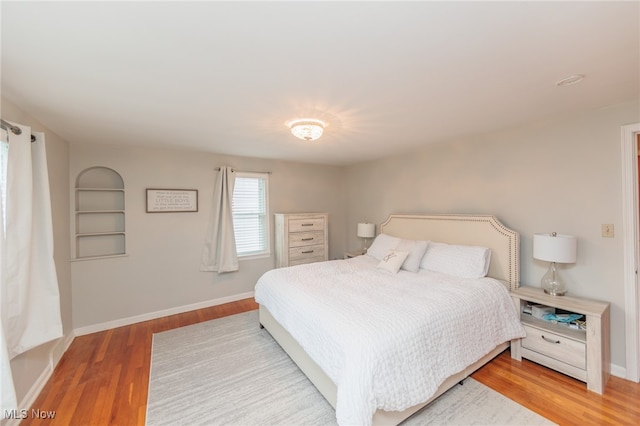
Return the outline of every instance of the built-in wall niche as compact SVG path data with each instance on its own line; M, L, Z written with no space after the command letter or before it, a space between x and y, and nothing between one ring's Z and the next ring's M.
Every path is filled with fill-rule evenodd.
M75 259L92 259L117 256L126 255L125 215L125 193L124 182L119 173L109 167L96 166L84 170L76 177L75 194Z

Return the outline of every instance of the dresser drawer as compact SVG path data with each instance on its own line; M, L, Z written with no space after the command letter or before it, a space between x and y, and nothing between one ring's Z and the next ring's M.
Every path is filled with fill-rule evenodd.
M318 231L323 231L325 227L325 220L321 216L316 218L298 219L289 219L289 232L293 232Z
M289 258L291 262L302 259L319 258L324 259L324 253L325 247L321 244L317 245L298 247L294 247L289 249Z
M304 232L290 233L288 237L289 245L290 248L305 246L324 244L324 233L321 231L317 232Z
M324 259L321 255L320 257L301 258L299 259L291 260L289 266L294 266L304 264L319 262L324 261Z
M521 340L522 347L542 354L554 359L581 369L586 369L586 344L548 331L529 326L525 324L524 326L527 336Z

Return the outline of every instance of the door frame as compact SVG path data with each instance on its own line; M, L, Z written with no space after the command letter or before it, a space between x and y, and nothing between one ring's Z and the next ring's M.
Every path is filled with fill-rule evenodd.
M640 382L640 318L639 314L640 300L640 292L638 291L639 235L640 220L639 212L638 149L637 136L640 132L640 123L622 126L621 132L622 140L621 152L622 162L622 177L623 191L622 195L623 237L623 251L624 269L623 273L625 297L625 308L626 378L636 383Z

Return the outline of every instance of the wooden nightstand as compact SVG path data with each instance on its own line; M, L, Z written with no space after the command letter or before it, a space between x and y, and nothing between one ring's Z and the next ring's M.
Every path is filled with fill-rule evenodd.
M344 252L344 259L348 259L351 258L365 254L365 251L364 250L360 250L356 251Z
M610 334L609 303L584 299L570 296L552 296L545 294L541 288L529 287L521 287L510 293L527 334L525 338L511 341L511 358L518 360L525 358L548 367L585 382L589 390L602 394L609 378L610 360ZM523 313L525 307L528 303L542 305L582 315L586 318L586 329L573 329L563 324L557 324Z

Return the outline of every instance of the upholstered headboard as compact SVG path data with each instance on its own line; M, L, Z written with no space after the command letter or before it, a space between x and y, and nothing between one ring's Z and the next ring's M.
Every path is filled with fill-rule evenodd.
M503 225L494 215L460 215L446 214L444 215L391 215L380 227L381 233L409 239L426 240L451 244L481 246L491 248L491 261L488 276L503 281L511 291L519 287L519 234Z

